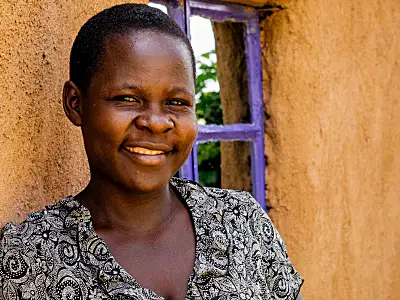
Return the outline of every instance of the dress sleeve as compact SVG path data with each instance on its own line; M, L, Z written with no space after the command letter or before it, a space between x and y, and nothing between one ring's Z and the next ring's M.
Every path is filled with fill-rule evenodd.
M264 278L267 286L266 292L271 293L276 300L295 300L298 296L302 285L304 281L295 269L290 260L287 253L285 244L282 238L268 216L252 196L249 196L252 202L252 209L250 221L250 227L254 236L258 240L260 247L260 262L259 270Z
M35 299L43 299L39 297L38 290L33 286L34 276L36 269L34 263L27 255L27 246L21 245L23 240L21 237L24 233L25 227L9 223L4 228L0 229L0 300L13 300L28 299L28 296Z

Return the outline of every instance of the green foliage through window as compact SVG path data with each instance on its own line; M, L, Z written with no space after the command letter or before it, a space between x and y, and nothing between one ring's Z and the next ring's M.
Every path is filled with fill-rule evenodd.
M197 60L197 65L198 75L196 81L196 111L198 122L203 125L212 124L223 125L222 114L222 108L220 102L220 96L219 91L211 90L209 86L218 84L216 65L216 57L215 50L204 54ZM197 147L198 155L199 180L202 185L208 186L221 187L221 165L220 142L208 142L206 143L199 143Z

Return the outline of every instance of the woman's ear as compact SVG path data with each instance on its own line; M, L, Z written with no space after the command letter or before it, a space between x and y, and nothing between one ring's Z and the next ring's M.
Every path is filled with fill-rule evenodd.
M62 99L63 97L63 105L64 111L69 120L76 126L82 126L82 117L83 99L82 94L78 87L71 81L67 81L64 85Z

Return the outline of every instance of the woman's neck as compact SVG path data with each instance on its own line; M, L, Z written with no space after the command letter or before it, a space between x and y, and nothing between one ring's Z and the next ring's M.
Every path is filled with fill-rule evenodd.
M174 212L178 205L178 198L173 190L168 183L159 189L150 193L136 193L122 189L105 180L91 179L87 187L80 193L75 198L83 204L91 213L94 229L100 231L113 231L126 232L132 234L146 235L160 230L168 224L169 220L173 217Z

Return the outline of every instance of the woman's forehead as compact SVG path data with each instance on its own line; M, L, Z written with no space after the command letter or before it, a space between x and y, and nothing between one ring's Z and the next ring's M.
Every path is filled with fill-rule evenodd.
M178 38L165 33L152 30L134 30L128 33L110 36L105 42L105 46L104 48L105 52L103 57L108 55L108 59L111 56L120 55L132 57L132 55L141 57L141 59L151 59L155 57L176 58L179 60L173 60L176 62L180 61L184 64L192 65L191 54L186 44Z
M161 33L150 33L136 32L132 34L115 36L109 40L105 46L105 52L101 60L99 71L94 74L93 80L104 86L116 88L123 85L146 86L150 86L154 85L168 87L173 87L177 86L184 87L192 93L194 88L193 68L190 53L185 44L178 39Z

